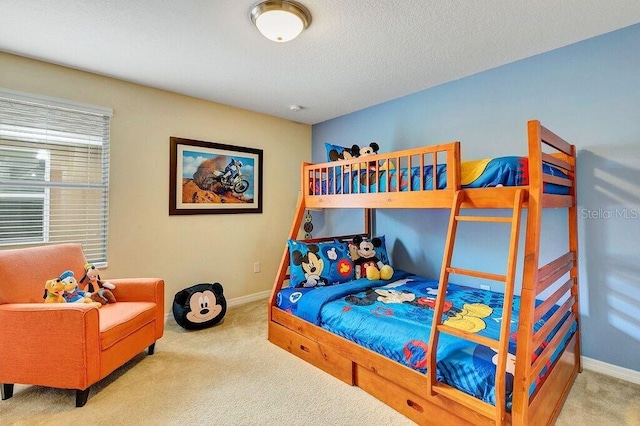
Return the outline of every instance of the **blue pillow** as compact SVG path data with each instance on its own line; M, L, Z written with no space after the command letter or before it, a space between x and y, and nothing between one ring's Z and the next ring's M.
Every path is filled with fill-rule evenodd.
M307 243L290 239L288 242L290 258L290 286L307 288L311 287L324 286L351 281L354 277L353 263L349 255L348 243L334 242Z
M325 142L326 156L327 162L343 160L344 159L349 159L354 158L351 151L351 147L345 147Z
M276 300L276 305L281 309L295 315L297 312L298 303L301 298L307 293L314 290L316 288L305 288L285 287L278 292Z

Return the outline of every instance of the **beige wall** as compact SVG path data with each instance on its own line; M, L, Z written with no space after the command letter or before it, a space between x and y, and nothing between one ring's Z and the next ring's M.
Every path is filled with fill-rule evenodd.
M113 108L114 112L111 125L111 147L108 267L103 269L102 278L157 276L166 280L166 306L169 313L174 293L194 283L219 281L223 286L227 300L267 291L271 287L290 226L299 189L299 164L311 158L311 126L75 70L0 52L0 87ZM264 150L263 214L236 214L168 216L169 162L169 140L170 136L258 148ZM253 263L261 262L261 273L253 273Z

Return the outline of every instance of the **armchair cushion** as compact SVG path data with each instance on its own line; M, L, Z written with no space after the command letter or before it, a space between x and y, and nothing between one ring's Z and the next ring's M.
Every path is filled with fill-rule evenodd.
M101 349L104 350L109 348L123 338L130 335L139 329L155 320L156 310L156 304L149 302L126 302L122 303L118 303L106 305L99 309L99 313L101 344Z

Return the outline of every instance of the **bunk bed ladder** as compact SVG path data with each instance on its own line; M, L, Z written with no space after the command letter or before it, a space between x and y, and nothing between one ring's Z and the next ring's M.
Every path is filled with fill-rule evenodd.
M525 189L519 189L515 192L512 217L496 216L462 216L459 211L467 196L464 189L457 191L453 201L441 272L428 353L428 395L441 395L481 413L499 425L506 424L505 397L505 377L509 353L508 348L513 300L519 233ZM443 315L448 284L450 274L465 275L488 280L504 282L505 286L501 327L499 340L478 335L444 324ZM436 374L438 340L440 333L445 333L492 348L497 352L498 358L496 370L496 405L494 406L463 392L438 381ZM452 267L451 264L458 223L462 221L485 223L510 223L511 227L506 275L497 274Z

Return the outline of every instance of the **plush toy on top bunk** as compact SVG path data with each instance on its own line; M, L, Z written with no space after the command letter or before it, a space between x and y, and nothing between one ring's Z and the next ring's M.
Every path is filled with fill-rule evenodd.
M115 290L115 285L109 282L103 282L100 277L100 272L92 263L87 263L85 266L85 274L80 281L82 284L85 280L89 280L85 288L88 292L92 300L103 305L116 302L116 298L111 290Z
M379 146L376 142L372 142L368 145L361 147L355 143L350 147L346 147L325 142L325 147L327 155L327 161L332 162L357 158L378 154ZM373 172L376 166L374 162L368 162L370 163L357 164L344 168L342 172L346 173L363 169L369 169ZM387 170L391 170L396 169L392 161L381 161L378 167L380 171Z
M360 147L356 144L353 145L351 149L353 156L357 158L377 154L379 150L379 146L376 142L372 142L367 146Z
M357 235L353 240L351 253L355 268L355 278L358 279L364 276L370 280L389 280L392 276L394 272L393 268L389 265L385 265L376 255L375 248L382 246L382 239L375 237L371 240L367 240Z
M358 145L354 144L351 149L352 154L356 158L360 158L372 155L378 154L379 146L376 142L372 142L367 146L359 147ZM377 182L376 170L376 166L375 162L369 162L366 168L369 170L369 184L371 185ZM378 170L381 172L395 169L393 162L389 161L380 161L378 165ZM364 176L360 178L363 179L362 183L364 183ZM362 165L360 168L363 169Z

